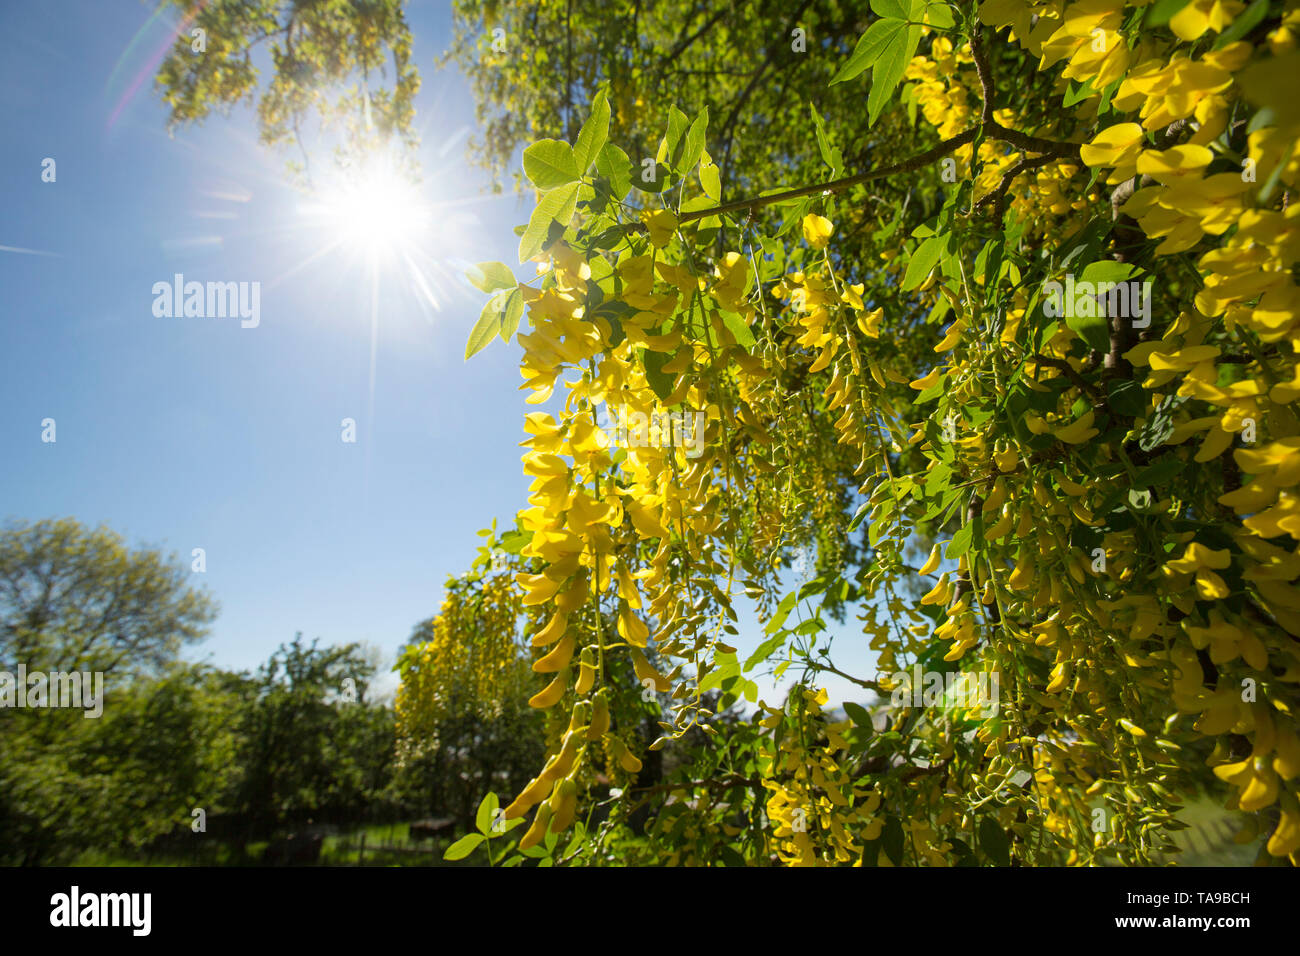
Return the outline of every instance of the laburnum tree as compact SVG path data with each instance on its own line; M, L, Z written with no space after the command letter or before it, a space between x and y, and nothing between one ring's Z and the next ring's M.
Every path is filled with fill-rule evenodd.
M523 170L539 201L520 236L519 261L537 263L537 279L521 284L503 263L481 263L470 276L490 297L466 347L470 355L500 336L521 346L523 387L537 408L522 423L531 493L514 533L518 621L541 677L528 703L547 714L552 745L536 775L483 831L558 862L899 865L1155 863L1168 860L1180 805L1208 788L1261 844L1260 862L1299 863L1300 537L1296 258L1299 109L1288 89L1300 69L1300 4L1275 0L879 1L861 4L635 10L609 25L593 4L458 4L463 44L489 123L484 155L499 165L524 138ZM657 739L635 739L608 691L615 670L626 666L665 709ZM881 674L849 674L827 636L825 618L851 607ZM793 591L781 583L781 554L815 538L817 575ZM648 754L679 751L664 783L608 778L611 759L634 773ZM852 681L888 704L829 710L825 674ZM743 660L736 649L742 593L764 614L764 641ZM799 676L784 702L758 700L751 673ZM939 675L944 694L897 686L897 672ZM963 675L997 691L994 702L957 695ZM748 719L734 720L741 697L757 705Z
M605 660L624 655L675 702L655 750L699 727L718 757L711 777L684 776L658 792L655 822L633 840L621 818L644 794L625 790L565 859L880 864L1153 862L1166 849L1182 797L1213 780L1263 843L1263 858L1300 861L1300 746L1295 717L1300 629L1297 399L1294 156L1300 115L1285 91L1298 66L1296 4L1076 2L955 4L876 0L873 20L832 81L858 85L863 101L855 129L811 124L807 142L829 170L815 182L764 194L725 195L709 145L711 113L666 109L666 129L649 164L608 137L620 90L601 90L572 142L548 137L524 150L524 172L542 196L520 239L519 260L537 262L539 281L517 284L501 264L484 263L471 275L492 297L468 343L471 353L528 318L521 369L531 402L559 405L525 419L530 506L520 513L523 604L547 608L536 669L553 677L530 703L571 715L546 764L503 812L508 820L533 815L520 849L567 830L587 808L588 769L608 724L596 708ZM836 475L864 499L844 531L865 536L869 558L851 574L823 575L779 601L764 644L742 664L731 646L737 593L773 596L770 555L818 496L806 478L808 420L827 422L854 462ZM818 645L818 608L792 626L790 611L832 594L855 602L882 669L997 674L997 710L905 697L879 729L856 706L836 722L816 676L840 670ZM903 216L860 234L874 255L838 256L835 223L855 220L872 182L925 179L944 184L942 205L915 225ZM704 692L753 693L745 671L793 650L806 680L779 708L760 701L752 733L718 735ZM914 142L859 169L844 169L837 143L904 111L915 117ZM682 413L705 413L703 453L654 424L619 444L610 421L661 423ZM904 564L904 548L927 521L942 539L920 569ZM919 602L903 598L916 574L939 576ZM650 646L672 663L666 675L643 663ZM891 681L848 677L888 695ZM898 343L923 338L928 361Z
M464 824L470 822L484 792L514 789L526 782L545 745L544 717L526 704L533 675L518 636L522 607L507 567L493 569L487 561L467 575L448 581L446 597L437 615L419 624L397 660L401 681L395 704L397 720L397 759L404 778L432 800L434 810L454 813Z

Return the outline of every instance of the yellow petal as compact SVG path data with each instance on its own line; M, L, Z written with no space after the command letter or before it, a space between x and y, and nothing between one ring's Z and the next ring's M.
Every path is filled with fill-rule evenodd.
M936 367L925 376L909 383L910 387L919 391L924 391L932 387L939 381L942 371L941 367Z
M825 248L834 229L833 225L829 219L810 212L802 221L803 232L805 239L812 248L819 250Z

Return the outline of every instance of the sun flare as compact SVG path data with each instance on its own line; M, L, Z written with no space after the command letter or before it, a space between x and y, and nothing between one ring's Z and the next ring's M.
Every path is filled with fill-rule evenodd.
M342 174L321 191L308 210L335 244L363 252L373 259L393 260L404 250L425 240L432 233L432 210L417 184L400 171L387 165L374 165L357 172Z

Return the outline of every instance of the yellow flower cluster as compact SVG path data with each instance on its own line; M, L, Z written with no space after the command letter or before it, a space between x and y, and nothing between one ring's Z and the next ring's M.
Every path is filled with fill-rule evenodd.
M607 655L628 655L639 681L679 703L665 737L710 727L700 687L734 635L733 584L767 598L760 560L775 560L797 522L811 521L847 539L848 475L857 480L872 554L852 583L872 599L861 620L884 669L906 655L1004 674L1010 709L993 720L971 712L908 715L902 725L920 767L879 760L864 772L847 722L828 719L826 694L797 687L785 709L760 707L768 855L791 865L850 864L898 824L905 859L942 866L971 851L962 829L995 846L1000 832L1023 861L1041 836L1073 864L1114 858L1120 844L1141 861L1191 779L1183 748L1199 734L1214 741L1210 764L1233 791L1230 809L1279 812L1266 850L1300 863L1300 716L1294 711L1300 677L1300 419L1297 204L1279 199L1300 185L1300 112L1281 78L1296 67L1300 12L1289 7L1265 43L1213 42L1245 9L1237 0L1193 0L1158 30L1117 0L987 0L978 17L1036 58L1047 88L1075 104L1058 124L1028 105L994 112L998 125L1060 149L1015 149L994 135L950 154L975 194L918 231L913 260L887 247L848 283L831 247L844 236L829 217L803 209L797 265L756 291L756 254L691 247L689 212L644 212L627 251L583 254L560 238L537 257L545 288L522 287L530 328L519 337L527 402L558 406L526 416L523 467L531 482L518 604L540 616L529 636L550 683L529 702L560 715L548 764L506 810L509 817L537 808L525 844L568 826L597 741L605 764L635 775L641 760L610 727ZM1116 247L1167 281L1148 325L1045 323L1042 297L1025 278L1069 236L1102 232ZM983 94L970 46L933 36L905 70L911 104L942 139L980 124ZM618 422L687 412L703 416L702 442L620 441ZM920 566L921 589L901 555L914 533L953 522L962 530ZM980 201L1003 193L1013 166L1038 156L1006 193L1004 243L989 243ZM1200 468L1213 489L1192 502L1162 492L1172 475ZM702 839L703 788L679 800L702 817L659 827ZM901 341L917 332L929 307L935 343ZM677 666L661 675L647 659L650 643ZM947 416L908 422L931 402ZM908 276L895 291L881 272ZM1196 499L1201 482L1175 485ZM671 861L696 862L688 845Z
M854 785L848 744L842 735L851 725L850 721L828 722L822 710L829 697L824 688L817 691L795 688L799 703L797 723L787 722L785 713L760 702L760 725L771 728L785 723L785 735L778 744L765 737L766 759L764 787L770 792L765 808L773 829L771 836L774 851L783 863L798 866L834 865L860 862L864 842L878 839L884 822L876 815L882 801L880 792Z

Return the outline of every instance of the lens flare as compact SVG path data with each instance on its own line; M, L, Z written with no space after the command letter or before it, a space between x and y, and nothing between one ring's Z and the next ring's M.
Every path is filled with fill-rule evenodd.
M399 257L403 250L419 246L432 231L432 208L422 195L418 186L401 171L386 164L376 164L351 174L345 173L321 189L316 199L304 209L337 244L363 252L375 259L391 261Z

